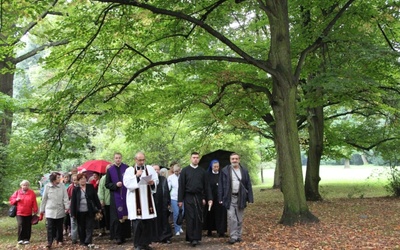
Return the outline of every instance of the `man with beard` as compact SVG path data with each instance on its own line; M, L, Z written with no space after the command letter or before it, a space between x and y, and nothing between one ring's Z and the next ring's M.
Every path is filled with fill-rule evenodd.
M232 153L230 156L230 160L231 164L223 168L220 175L218 190L219 203L224 205L227 210L228 218L228 225L230 237L229 244L233 244L242 241L242 232L244 208L247 206L247 203L254 203L251 180L247 169L240 165L240 156L236 153Z

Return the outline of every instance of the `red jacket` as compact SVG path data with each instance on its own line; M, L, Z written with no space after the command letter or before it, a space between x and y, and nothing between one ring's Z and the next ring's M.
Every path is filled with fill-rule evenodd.
M18 189L20 190L15 191L11 197L10 197L9 201L11 205L17 205L17 215L22 216L30 216L30 215L38 213L38 206L37 204L36 195L33 190L29 189L24 193L22 189ZM21 199L17 202L16 200L17 198Z

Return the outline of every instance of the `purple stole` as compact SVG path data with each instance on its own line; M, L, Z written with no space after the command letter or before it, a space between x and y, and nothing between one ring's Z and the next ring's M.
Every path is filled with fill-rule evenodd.
M113 194L115 204L117 212L118 217L120 220L125 219L127 219L128 212L127 209L126 200L127 190L126 188L123 184L122 187L117 189ZM120 181L123 182L123 179L120 179L119 178L117 170L117 166L114 164L108 170L110 174L111 180L115 184ZM120 171L122 178L125 173L125 172L128 167L128 165L121 163L120 167Z

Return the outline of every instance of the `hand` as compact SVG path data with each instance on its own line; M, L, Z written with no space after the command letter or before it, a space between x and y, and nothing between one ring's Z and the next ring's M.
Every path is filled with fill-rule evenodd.
M139 170L137 170L136 176L139 177L142 175L143 170L141 169Z
M122 187L122 182L117 182L116 186L117 184L117 187Z
M183 204L183 202L178 202L178 207L180 207L181 208Z
M101 202L101 206L104 207L105 206L105 202Z
M202 201L203 206L206 205L206 202L204 198Z
M149 185L153 185L155 183L153 182L155 181L151 180L146 183Z
M16 199L16 201L20 201L21 200L18 196Z
M40 221L44 220L43 219L44 214L42 213L40 213L39 220Z
M222 200L221 202L220 200L219 204L223 204Z

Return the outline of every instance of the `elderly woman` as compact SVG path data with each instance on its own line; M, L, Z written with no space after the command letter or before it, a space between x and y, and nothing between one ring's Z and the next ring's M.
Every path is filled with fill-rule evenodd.
M65 187L64 183L61 183L61 174L57 172L50 173L49 182L45 187L40 208L41 213L40 218L45 214L47 225L47 243L46 248L51 248L54 239L56 240L58 246L62 246L63 242L63 222L67 212L69 204L67 191Z
M29 181L23 180L20 184L21 188L13 193L9 200L11 205L17 205L17 213L16 217L18 225L18 244L30 244L31 232L32 225L31 222L32 218L32 214L38 214L38 208L36 199L36 195L33 190L29 189L30 185Z
M87 246L91 246L93 237L93 233L95 217L96 212L101 210L101 204L98 197L95 189L92 184L87 184L87 177L85 173L81 173L77 175L77 179L79 183L79 186L74 188L72 195L70 208L71 216L72 218L76 218L78 226L78 232L80 243L80 245Z

